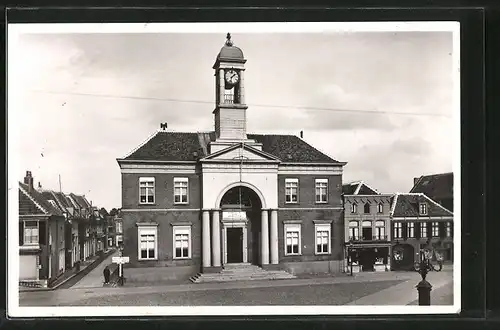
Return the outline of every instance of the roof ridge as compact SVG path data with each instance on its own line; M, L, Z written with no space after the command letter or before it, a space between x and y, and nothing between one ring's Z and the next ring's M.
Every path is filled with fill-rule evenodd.
M143 146L152 139L160 132L162 131L161 129L157 129L154 133L149 136L149 137L136 147L133 149L128 153L124 156L122 158L124 159L132 155L132 154Z
M397 203L397 198L398 200L399 193L395 193L394 199L393 202L393 206L392 204L391 209L389 215L391 217L393 217Z

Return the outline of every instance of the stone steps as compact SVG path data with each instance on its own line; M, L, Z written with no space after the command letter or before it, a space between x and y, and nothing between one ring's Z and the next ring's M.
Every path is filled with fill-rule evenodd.
M270 280L289 279L296 278L295 276L283 270L265 270L255 265L247 264L229 264L231 265L226 265L220 273L199 273L196 275L191 277L190 280L194 283L223 282L240 281L263 280Z

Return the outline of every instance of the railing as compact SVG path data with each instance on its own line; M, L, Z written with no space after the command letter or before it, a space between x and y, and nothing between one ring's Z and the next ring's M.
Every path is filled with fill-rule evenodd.
M359 237L351 236L349 237L349 241L357 242L364 241L362 242L380 241L386 241L387 239L387 235L375 235L370 238L364 237Z

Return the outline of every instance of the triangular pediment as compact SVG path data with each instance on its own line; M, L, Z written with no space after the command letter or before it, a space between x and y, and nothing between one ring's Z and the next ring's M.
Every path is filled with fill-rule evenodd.
M218 151L202 159L201 161L240 161L247 162L245 161L256 162L280 162L280 160L274 156L270 154L257 149L243 143L238 143Z

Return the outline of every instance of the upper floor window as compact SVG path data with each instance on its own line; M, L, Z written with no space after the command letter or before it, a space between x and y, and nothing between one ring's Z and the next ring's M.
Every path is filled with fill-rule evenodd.
M122 224L121 222L117 222L116 225L116 231L117 233L121 233L122 231Z
M370 205L369 203L365 203L364 206L364 212L365 214L369 214L370 212Z
M415 236L414 227L414 223L412 222L408 222L407 225L407 237L410 238L414 238Z
M142 204L153 204L155 200L155 178L153 177L143 177L139 178L140 200L141 205Z
M285 238L286 242L285 247L285 255L301 255L301 227L299 223L299 225L293 224L285 224L284 228L285 232Z
M288 203L297 203L298 199L298 179L287 179L289 178L285 179L285 195L286 197L285 202Z
M400 222L395 222L394 225L394 238L402 238L402 223Z
M384 204L380 203L378 205L378 213L383 213L383 205Z
M177 204L187 204L188 202L188 178L174 178L174 203Z
M315 249L316 254L329 254L330 252L330 245L331 229L331 225L322 224L321 225L317 225L315 226L316 240L316 251Z
M385 229L385 221L380 220L375 222L375 230L376 230L375 234L375 238L378 240L386 240Z
M355 203L351 204L351 213L357 213L357 205L358 204Z
M327 201L328 187L328 179L316 179L315 182L315 187L316 203L326 203Z
M432 237L439 237L439 223L437 222L432 222Z
M24 238L23 243L26 244L39 244L39 222L37 221L24 221Z
M187 259L191 258L191 226L174 226L173 230L174 252L174 259Z
M419 207L420 213L420 215L427 215L428 211L427 213L427 204L425 203L420 203Z
M426 238L427 236L427 224L426 222L422 222L420 225L420 237L422 238Z
M358 240L359 236L359 229L358 222L356 221L350 221L349 224L349 240Z
M447 222L446 225L446 237L450 237L452 236L451 223L452 222Z

